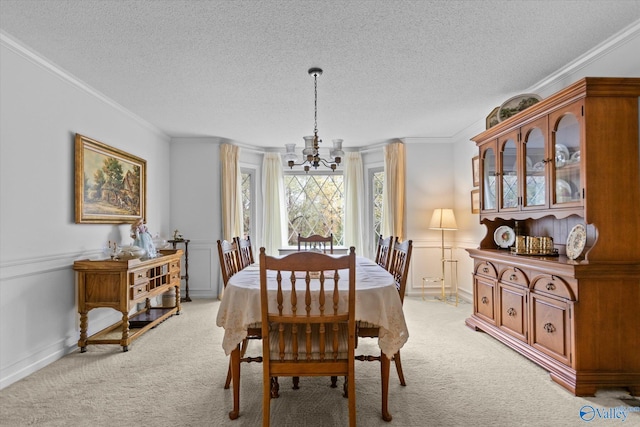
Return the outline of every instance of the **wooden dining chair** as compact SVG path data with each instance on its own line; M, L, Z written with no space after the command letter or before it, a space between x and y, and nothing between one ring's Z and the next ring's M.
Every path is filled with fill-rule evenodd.
M385 238L381 235L379 235L376 251L375 262L386 270L388 270L391 261L392 255L392 249L394 241L394 236L389 236Z
M240 258L238 248L238 244L235 240L239 238L234 238L233 243L226 240L218 240L217 243L220 265L223 281L223 286L226 288L229 278L236 274L240 269ZM262 332L260 323L250 324L247 330L247 335L240 345L240 362L260 362L262 357L245 357L249 339L261 339ZM230 361L227 375L224 386L225 389L229 389L231 383L232 377L231 371L232 367Z
M299 232L298 234L298 251L306 251L313 250L322 252L326 254L327 252L327 248L329 249L328 253L333 254L333 236L332 232L329 236L323 236L316 234L311 235L307 237L303 237Z
M254 258L250 236L247 236L245 240L239 237L234 237L234 241L236 245L238 253L239 269L243 269L250 265L254 263Z
M394 278L395 284L398 291L401 302L403 302L409 273L409 267L412 251L412 240L406 240L400 244L396 236L392 251L391 260L388 270ZM360 320L357 324L357 336L364 338L379 338L379 326ZM393 361L395 365L401 385L406 387L406 382L403 373L400 354L399 350L393 357ZM379 356L358 355L355 359L366 361L380 360Z
M223 286L226 287L229 279L240 270L239 266L237 246L234 241L222 240L218 240L217 243L219 259L223 282Z
M355 340L355 248L351 247L348 255L337 257L311 251L305 252L295 252L281 258L267 256L264 248L260 248L260 284L262 319L263 367L263 426L270 426L270 400L277 395L277 377L296 376L345 376L345 395L348 399L349 425L356 426L355 378L354 374ZM348 283L346 299L339 294L338 283L339 279ZM272 286L268 290L268 280ZM326 407L328 413L332 407Z

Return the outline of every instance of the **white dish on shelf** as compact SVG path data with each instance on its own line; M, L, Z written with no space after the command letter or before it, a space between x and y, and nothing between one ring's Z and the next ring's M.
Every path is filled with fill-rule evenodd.
M572 193L570 184L566 181L562 179L556 179L556 201L563 202L570 201Z
M561 144L556 144L555 149L555 163L557 168L561 168L562 167L569 161L570 157L569 151L567 147L565 145Z
M569 233L566 244L566 253L568 258L574 260L578 258L582 253L586 244L586 227L582 224L578 224L573 227Z
M544 171L545 167L545 163L541 161L536 163L533 166L533 170L536 171Z
M580 149L572 154L570 158L571 162L579 162L580 160Z
M495 230L494 235L494 240L497 245L501 248L507 248L513 245L515 241L515 232L511 227L507 226L500 226Z

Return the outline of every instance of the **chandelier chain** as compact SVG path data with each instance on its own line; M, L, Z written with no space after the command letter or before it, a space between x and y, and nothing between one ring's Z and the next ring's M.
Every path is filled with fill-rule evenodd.
M314 73L314 133L317 137L318 128L317 130L317 73Z

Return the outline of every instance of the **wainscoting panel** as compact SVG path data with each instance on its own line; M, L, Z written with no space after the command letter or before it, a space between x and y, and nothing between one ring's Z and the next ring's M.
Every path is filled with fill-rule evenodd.
M218 296L221 285L221 280L216 242L210 241L197 241L191 240L189 247L189 296L192 298L214 298ZM183 279L181 289L181 296L185 297L185 282ZM184 276L184 256L182 259L182 273Z

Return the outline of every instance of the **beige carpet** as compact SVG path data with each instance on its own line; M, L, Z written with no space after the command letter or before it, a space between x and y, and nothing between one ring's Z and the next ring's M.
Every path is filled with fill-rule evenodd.
M261 364L242 364L241 411L238 420L230 421L227 415L232 406L232 391L223 389L228 360L221 347L222 329L214 326L219 301L195 300L184 304L182 314L169 319L134 342L125 354L117 346L89 346L86 353L75 352L20 381L0 391L0 426L236 426L257 426L261 424ZM408 386L402 388L392 370L389 407L394 419L389 425L380 419L379 363L356 362L357 417L359 426L585 426L640 426L640 400L631 398L625 390L603 390L594 398L577 398L550 380L546 372L485 334L470 330L463 324L472 309L468 303L457 307L407 297L405 308L410 337L401 354ZM343 426L347 424L347 404L339 389L330 389L326 378L301 378L301 390L291 390L289 379L281 379L281 397L272 401L272 426ZM580 417L580 411L586 404L602 414L586 424ZM358 351L378 353L374 340L361 340ZM626 413L626 419L604 419L602 415ZM259 352L259 343L253 343L253 353Z

